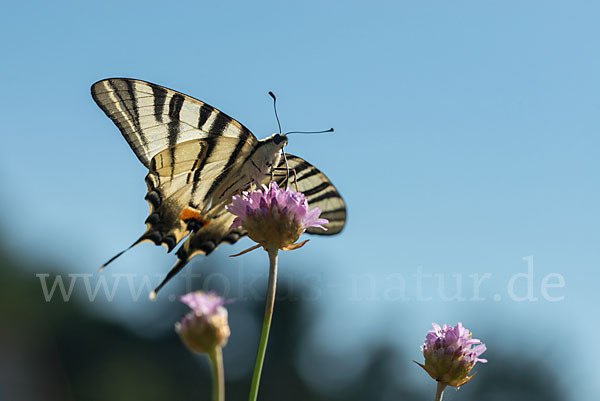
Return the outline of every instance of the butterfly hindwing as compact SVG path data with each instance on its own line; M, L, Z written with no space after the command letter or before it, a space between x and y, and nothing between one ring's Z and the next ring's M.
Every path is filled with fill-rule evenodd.
M220 244L225 243L233 244L246 235L246 231L242 228L229 229L236 217L226 211L222 205L216 209L215 215L208 224L203 227L198 231L191 234L176 252L178 260L158 287L156 288L151 296L153 296L172 278L184 268L193 257L200 254L207 255L217 248Z
M147 231L141 238L150 240L159 245L166 245L169 251L190 233L187 224L181 217L184 210L189 207L199 212L206 220L215 218L221 207L228 203L233 195L250 186L251 177L245 174L241 165L255 145L252 141L243 142L236 158L230 163L231 155L235 153L240 142L238 138L218 137L208 137L208 138L183 142L172 148L165 149L154 156L150 164L150 170L146 178L148 192L146 196L151 208L147 223Z
M314 227L307 229L307 233L321 235L332 235L341 232L345 224L346 218L346 208L345 203L337 190L328 178L317 168L301 158L290 154L286 154L287 162L282 158L275 175L275 179L283 186L290 185L290 187L301 192L306 196L310 208L317 207L321 210L321 217L329 220L329 223L325 225L327 231Z

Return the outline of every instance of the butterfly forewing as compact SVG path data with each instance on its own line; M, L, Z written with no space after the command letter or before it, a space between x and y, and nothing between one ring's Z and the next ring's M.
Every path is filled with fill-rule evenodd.
M141 162L147 167L155 154L167 148L189 140L215 136L238 138L245 141L250 138L257 139L242 124L211 106L201 101L176 91L151 83L135 79L112 78L98 81L91 87L92 97L105 113L117 126Z

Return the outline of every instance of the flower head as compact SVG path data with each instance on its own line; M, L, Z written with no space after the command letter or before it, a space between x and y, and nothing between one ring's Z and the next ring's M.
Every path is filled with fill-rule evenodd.
M445 324L441 327L436 323L432 323L434 330L429 331L427 335L422 349L425 359L425 365L420 364L432 378L444 384L458 388L472 379L474 375L468 376L474 366L478 362L486 363L487 360L479 358L486 350L486 346L480 340L472 338L472 333L459 322L457 326L448 326Z
M226 309L224 308L225 300L217 295L213 292L206 293L201 291L196 291L181 296L180 300L191 308L191 311L175 324L175 330L180 336L183 342L193 351L203 353L209 353L218 347L222 347L226 345L230 332L228 324L228 314Z
M243 226L248 232L248 236L266 249L294 249L293 244L308 227L319 227L326 230L322 225L328 223L327 219L319 218L321 211L318 207L309 210L308 202L303 193L293 191L289 188L280 190L276 182L271 182L269 186L263 185L263 189L250 192L244 192L240 195L233 196L232 204L227 206L227 210L236 216L231 228Z

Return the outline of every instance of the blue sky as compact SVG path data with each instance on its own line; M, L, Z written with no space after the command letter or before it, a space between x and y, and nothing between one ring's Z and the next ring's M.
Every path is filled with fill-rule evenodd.
M564 379L573 397L589 398L600 389L592 377L599 355L584 345L595 343L600 324L590 305L598 305L599 262L598 239L600 192L598 181L600 64L598 15L600 6L592 1L416 2L236 2L60 2L5 5L0 32L2 50L0 106L3 116L0 176L4 187L0 222L6 243L30 261L51 260L61 272L91 272L108 257L140 235L146 215L144 170L116 129L93 102L88 89L96 80L116 76L134 77L164 85L206 101L238 119L262 139L277 130L268 91L277 93L283 130L336 129L335 134L290 137L288 152L304 157L329 175L347 201L350 220L342 236L313 240L304 250L284 255L283 262L305 267L281 276L316 283L320 316L313 330L329 353L341 355L368 336L393 338L415 358L431 321L463 322L481 337L507 330L496 347L524 347L546 355L549 363L565 359L569 370ZM112 268L128 273L164 273L175 258L146 244L134 250ZM526 257L533 256L535 302L508 300L507 286L512 276L527 272ZM423 280L423 290L432 300L418 300L415 277L421 268L422 274L445 275L446 292L452 294L452 274L462 277L465 300L441 300L436 277ZM144 306L113 304L95 310L126 322ZM549 273L563 276L565 286L547 291L563 300L551 303L541 295L541 282ZM233 269L253 268L253 274L266 275L264 255L256 254L233 264ZM473 300L469 275L492 275L481 287L481 300ZM405 300L394 299L404 279ZM215 252L219 261L232 252L231 248ZM525 293L525 283L519 280L514 291ZM239 251L250 244L246 239L232 248ZM390 330L370 330L375 325L386 325Z

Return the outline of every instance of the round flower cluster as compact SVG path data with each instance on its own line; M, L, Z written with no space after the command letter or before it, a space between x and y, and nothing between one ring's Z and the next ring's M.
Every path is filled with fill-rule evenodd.
M473 376L468 376L474 366L478 362L487 363L487 360L479 358L486 350L486 346L480 340L472 338L472 333L459 322L457 326L449 326L445 324L441 327L437 324L433 323L434 330L430 330L427 335L422 349L425 359L425 365L418 364L423 367L433 379L444 384L458 388L471 380Z
M318 207L309 210L307 198L302 193L293 191L289 188L280 190L276 182L271 182L269 186L263 185L263 189L250 192L244 192L240 195L234 196L231 205L227 206L227 210L236 216L231 228L244 227L247 231L250 238L261 245L266 249L294 249L293 244L308 227L317 227L327 230L322 225L329 221L320 217L321 211Z

